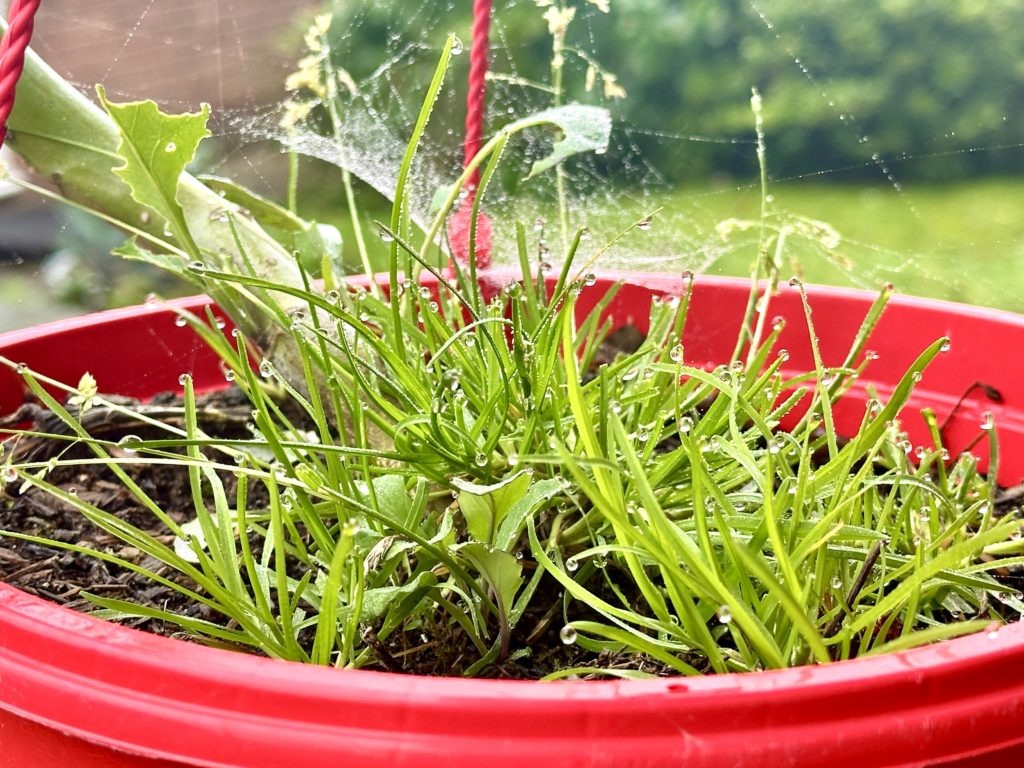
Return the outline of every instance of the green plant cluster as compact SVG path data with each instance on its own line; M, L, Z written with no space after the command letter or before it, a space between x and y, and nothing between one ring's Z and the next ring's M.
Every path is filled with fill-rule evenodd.
M182 428L132 414L164 437L101 441L82 427L81 414L97 406L131 414L88 377L70 388L1 357L67 428L52 439L90 449L90 459L4 460L0 481L7 494L40 488L156 562L159 569L91 549L88 553L139 573L209 609L216 621L89 595L107 617L142 616L174 623L201 640L319 664L413 670L424 655L449 659L448 672L480 675L545 656L549 676L746 671L843 659L977 631L1024 608L989 572L1022 559L1018 519L993 515L993 485L967 453L949 464L931 414L933 445L913 448L899 426L899 415L926 366L949 347L939 338L920 355L885 400L870 397L858 432L844 441L833 423L833 408L871 365L865 346L890 294L883 290L841 366L826 367L818 352L810 307L797 279L816 366L792 373L776 344L783 327L769 319L787 229L763 225L747 311L732 360L714 370L692 365L682 344L692 279L684 274L677 295L653 297L640 346L609 357L603 344L622 324L613 309L619 285L600 281L591 265L622 238L653 228L650 215L596 248L584 230L558 234L566 242L554 271L544 222L517 229L518 278L480 280L474 262L444 272L443 230L474 170L482 170L472 221L512 135L553 125L559 134L532 170L545 173L573 153L603 150L610 130L604 110L569 104L512 122L494 133L453 186L440 190L435 218L419 232L411 223L405 198L411 170L456 45L449 37L425 98L399 174L391 218L377 225L389 252L388 274L344 281L335 271L332 232L222 179L196 180L184 171L206 133L207 114L165 115L151 102L89 106L30 59L29 75L46 96L17 112L17 149L62 169L87 161L97 171L64 188L133 235L119 252L186 276L217 299L238 327L227 335L213 318L187 317L252 404L251 438L226 440L200 430L193 380L182 373ZM175 539L169 544L49 481L61 466L106 466ZM175 465L189 476L193 519L183 524L130 477L125 464ZM753 96L766 221L768 196L760 96ZM53 132L32 121L44 104L68 109ZM2 535L80 551L82 547L6 530ZM63 139L58 131L86 127L79 142ZM314 281L308 262L320 265L322 284ZM64 388L67 405L45 387Z

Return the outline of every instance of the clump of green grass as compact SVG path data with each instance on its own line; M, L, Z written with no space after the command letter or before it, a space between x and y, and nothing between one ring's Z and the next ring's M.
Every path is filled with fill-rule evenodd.
M678 295L652 299L646 336L639 348L607 361L601 344L617 326L611 308L619 286L603 287L579 256L583 233L570 237L557 275L534 261L526 228L517 229L521 277L488 295L471 265L444 273L437 239L474 166L483 168L479 202L511 135L550 122L569 136L585 121L574 107L519 121L499 131L447 193L441 209L416 246L403 195L408 172L447 67L450 39L408 148L390 221L379 226L392 251L387 279L343 280L325 258L321 285L296 258L292 281L266 271L259 238L240 236L269 217L315 252L314 228L271 203L247 196L248 214L220 200L204 224L219 223L233 250L228 254L199 245L177 199L152 194L175 185L184 166L147 166L125 148L166 140L167 132L142 133L121 120L121 175L141 203L171 222L165 239L135 230L174 256L149 256L186 274L239 315L241 331L225 335L211 318L186 317L218 355L252 406L252 437L226 440L200 430L192 377L182 374L182 428L137 415L161 437L113 442L90 436L80 418L90 406L124 410L85 380L73 389L10 362L39 400L67 426L66 444L88 447L93 459L6 460L0 480L10 495L34 487L75 508L86 519L183 577L178 579L110 553L86 552L137 572L209 609L218 620L195 618L94 594L88 596L103 616L160 618L200 640L323 665L420 670L442 657L453 674L488 674L495 666L543 669L549 677L747 671L844 659L961 635L1020 612L1024 605L989 573L1001 565L984 554L1020 556L1019 520L992 516L994 480L980 474L971 455L949 463L932 417L934 444L909 457L897 419L922 371L948 347L943 338L922 351L885 402L870 400L857 433L844 440L833 425L832 406L870 366L864 346L890 295L879 295L842 366L825 367L814 344L815 369L793 375L777 343L783 327L767 320L781 246L765 233L734 358L712 371L691 365L682 344L692 281L685 275ZM176 539L172 545L78 497L49 479L60 466L105 466ZM189 474L194 520L182 525L128 474L125 464L170 464ZM197 138L196 116L158 117L148 117ZM82 552L82 547L8 531L0 535ZM585 291L605 291L585 317L576 308ZM804 288L797 280L811 339L816 339ZM73 400L66 406L43 387L61 387ZM147 258L137 240L124 253Z

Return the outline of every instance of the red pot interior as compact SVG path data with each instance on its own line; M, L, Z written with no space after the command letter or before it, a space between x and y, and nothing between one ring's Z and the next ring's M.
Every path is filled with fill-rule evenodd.
M224 652L144 634L67 611L0 584L0 741L6 766L149 765L99 747L186 764L245 766L339 765L357 759L376 766L454 766L543 764L560 766L1003 765L1024 755L1024 629L1019 625L904 653L816 667L695 679L544 684L521 682L429 679L370 672L326 670ZM916 443L927 439L918 408L931 406L943 420L970 385L980 380L1002 393L997 404L976 390L953 417L947 430L948 448L955 453L978 434L984 411L994 412L1002 450L998 478L1008 485L1024 478L1024 442L1024 378L1004 351L1024 347L1024 319L1004 313L918 299L895 298L868 345L878 353L861 385L835 409L840 430L853 431L863 416L866 381L884 397L917 355L939 336L950 336L953 348L932 364L903 415L903 425ZM224 385L217 361L167 307L150 306L110 312L0 336L0 354L72 385L88 369L104 391L142 397L177 388L178 375L189 370L202 389ZM729 358L750 286L746 281L704 278L695 287L684 343L689 363L713 365ZM861 292L816 288L809 292L825 365L841 364L873 296ZM680 293L681 280L668 275L606 274L580 298L584 313L616 278L627 281L610 310L616 323L645 327L651 293ZM788 321L780 345L790 351L789 371L813 367L798 291L783 288L771 311ZM0 368L0 413L12 411L24 397L20 376ZM484 288L497 291L512 275L491 272ZM207 304L201 296L174 304L195 311Z

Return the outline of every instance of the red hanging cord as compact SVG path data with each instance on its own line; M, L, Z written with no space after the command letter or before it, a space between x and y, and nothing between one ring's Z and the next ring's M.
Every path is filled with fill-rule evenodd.
M466 112L464 150L464 167L469 164L482 145L486 100L486 75L488 67L489 32L493 0L474 0L472 36ZM467 187L468 194L452 218L449 229L449 236L453 255L461 264L467 264L474 257L478 268L485 268L490 265L492 242L492 231L490 219L481 212L477 219L474 246L474 254L470 254L470 232L472 225L472 209L480 178L480 171L478 167L470 177Z
M33 30L34 17L40 4L40 0L12 0L9 11L8 30L0 42L0 148L6 139L8 119L13 109L16 87L24 66L24 58Z

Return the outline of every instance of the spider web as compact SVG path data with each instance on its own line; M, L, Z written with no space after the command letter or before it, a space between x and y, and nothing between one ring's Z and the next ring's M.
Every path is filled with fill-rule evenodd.
M446 34L455 31L469 45L469 0L350 0L280 3L258 0L67 0L43 4L37 24L35 50L86 93L101 81L115 100L152 98L168 111L194 110L202 101L214 105L213 140L196 161L201 170L239 178L259 193L282 201L287 182L288 148L318 162L303 166L300 205L310 216L343 224L338 165L354 174L367 219L380 218ZM994 104L994 118L949 112L948 124L935 124L932 138L892 150L881 146L864 124L835 64L819 54L784 0L737 0L729 22L751 26L753 39L799 90L828 115L839 141L858 162L835 165L825 160L791 173L774 171L773 150L800 121L797 113L774 125L768 92L766 136L772 222L789 235L782 276L798 270L814 281L874 288L888 281L905 291L1019 310L1024 309L1020 284L1006 278L1024 258L1018 198L994 195L988 204L963 211L977 237L959 237L955 220L936 228L933 211L945 185L954 196L959 188L941 181L942 161L956 155L1021 155L1020 125ZM621 58L604 48L600 31L658 5L656 0L612 0L607 19L596 3L577 0L564 76L575 97L612 110L613 128L607 153L576 156L562 165L570 232L584 226L590 233L581 257L588 258L630 225L656 210L650 230L634 230L601 254L597 267L746 275L758 251L758 229L745 223L757 218L762 204L748 82L736 90L736 112L746 114L747 128L683 130L653 123L601 86L581 90L592 62ZM527 222L533 257L552 260L569 234L561 231L556 173L523 181L530 163L551 148L551 133L535 131L515 142L483 203L495 224L495 263L515 262L514 223ZM544 87L546 24L534 0L495 3L487 129L552 106L552 94ZM302 35L317 13L333 10L332 61L352 77L354 93L343 92L339 136L332 136L314 119L290 131L280 127L287 95L282 84L302 54ZM411 192L414 216L425 220L436 191L455 180L460 162L467 54L455 59L415 165ZM993 120L983 142L961 143L956 130L964 119ZM710 152L727 166L727 172L693 172ZM949 56L970 55L984 40L964 39ZM80 224L57 217L59 234L78 236ZM898 236L873 224L882 217L903 222ZM678 20L696 3L661 3ZM1004 0L978 2L981 11L1003 12ZM104 235L94 235L100 243L87 259L103 261ZM621 86L643 94L644 83L622 77ZM7 264L7 278L38 267ZM837 205L844 222L825 227ZM942 3L923 3L926 12L943 13ZM1006 36L1024 36L1020 26L1006 25ZM912 57L920 51L908 46L895 53ZM839 31L846 21L839 15L830 22ZM644 46L643 31L638 29L635 46Z

